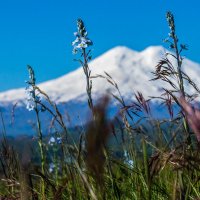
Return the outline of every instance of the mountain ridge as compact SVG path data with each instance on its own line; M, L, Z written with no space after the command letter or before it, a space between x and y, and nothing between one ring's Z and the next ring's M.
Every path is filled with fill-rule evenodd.
M137 62L137 57L146 57L147 61L150 56L150 63L152 55L153 55L158 57L159 53L165 50L162 46L152 46L148 47L141 52L135 51L125 46L118 46L111 49L99 56L89 63L90 68L92 72L92 75L101 74L107 71L115 80L117 83L117 79L122 79L121 73L126 71L126 64L130 58L133 62ZM54 99L52 100L59 102L72 100L79 96L83 96L83 93L80 93L80 90L85 92L85 86L83 86L85 83L85 79L82 68L81 67L69 73L55 79L51 80L38 84L39 87ZM18 89L14 89L3 92L0 93L0 101L3 102L21 101L26 97L24 88L20 88ZM116 73L116 70L120 70L120 73ZM73 84L74 80L76 83L75 85ZM101 83L97 83L98 87ZM95 92L95 87L93 87L93 88ZM61 92L61 94L58 93Z
M161 58L163 58L167 50L161 46L151 46L139 52L123 46L118 46L106 52L89 63L90 68L93 76L99 75L105 75L104 72L109 73L118 85L125 102L131 102L135 98L134 94L138 91L142 93L146 99L150 96L156 96L160 97L163 92L162 88L169 88L167 84L160 80L150 81L153 77L152 73ZM52 80L38 84L39 88L50 96L50 99L56 103L64 117L70 116L70 123L65 119L66 122L72 126L83 124L87 122L89 110L87 102L86 85L85 77L82 66L74 71ZM10 90L6 92L0 93L0 104L4 119L6 130L10 135L19 134L34 134L33 126L34 128L35 118L34 112L29 112L26 108L26 100L25 87L23 88ZM117 90L103 78L94 78L93 80L92 97L95 103L101 96L110 92L118 96ZM196 84L200 86L200 65L184 58L183 68ZM44 133L48 133L52 116L46 112L41 112L40 115L44 126L43 129ZM166 117L166 112L156 107L157 101L153 100L153 105L154 113ZM117 109L114 100L111 106L111 114ZM184 88L192 93L193 89L188 86Z

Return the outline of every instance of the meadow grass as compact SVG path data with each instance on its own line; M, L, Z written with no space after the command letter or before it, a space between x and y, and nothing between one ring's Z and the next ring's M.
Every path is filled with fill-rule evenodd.
M199 89L182 70L182 61L181 52L188 48L184 45L179 43L176 33L174 18L171 12L167 12L167 19L170 30L169 37L165 40L174 51L159 60L154 72L154 81L160 80L168 83L172 89L164 88L162 96L158 97L169 113L170 119L159 120L152 118L151 99L146 100L141 92L135 93L135 100L130 106L121 94L120 87L111 75L107 74L92 77L88 62L91 58L88 48L92 43L88 36L84 23L79 18L77 25L76 39L73 43L75 53L81 53L78 60L83 68L86 80L86 91L88 98L88 105L93 116L90 122L79 129L76 133L78 139L74 137L72 131L68 129L61 113L55 103L51 101L48 95L37 86L33 67L28 67L30 79L27 83L28 102L27 109L35 113L37 125L37 140L32 143L32 150L26 151L16 151L15 145L11 144L6 136L6 127L4 128L0 151L0 199L20 199L24 200L33 199L47 200L52 199L71 199L75 200L94 199L111 199L162 200L170 199L175 200L200 199L200 149L199 141L200 129L198 123L200 119L199 111L193 109L190 105L196 94L187 94L184 87L187 82L199 93ZM97 103L92 100L92 82L93 78L105 78L116 90L119 95L104 96ZM56 130L50 139L42 134L40 114L41 110L50 113L53 119L52 127ZM119 115L112 119L108 119L107 114L108 105L112 98L120 105ZM174 105L181 110L177 115L174 111ZM2 125L5 123L1 114ZM41 100L41 96L45 99L46 103ZM177 62L171 62L172 58ZM22 143L29 140L25 139Z

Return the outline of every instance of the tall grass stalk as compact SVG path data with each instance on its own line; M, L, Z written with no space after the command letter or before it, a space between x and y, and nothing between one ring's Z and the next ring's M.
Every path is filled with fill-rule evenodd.
M86 90L88 98L88 104L94 116L93 108L92 91L92 84L91 75L91 71L89 68L88 61L91 60L91 50L87 51L87 48L92 45L93 45L92 41L87 37L88 33L86 30L86 28L83 21L80 19L78 19L77 22L77 32L75 32L76 39L72 44L74 47L73 52L76 53L78 52L78 49L81 53L81 57L83 57L83 60L79 59L78 60L79 62L82 66L86 79Z
M41 162L41 172L44 176L45 172L45 154L43 140L43 136L42 131L41 122L40 118L39 113L41 111L39 108L39 104L40 100L36 93L36 80L34 71L32 67L28 65L27 68L28 68L29 76L29 81L27 81L28 85L28 87L31 87L29 91L27 89L29 97L30 98L28 103L31 104L33 104L31 109L34 109L36 116L37 127L38 137L38 142L40 154ZM41 199L43 200L47 199L45 197L45 183L42 177L41 178ZM33 102L30 102L31 101Z
M175 56L177 63L177 68L179 80L179 86L182 97L185 98L186 94L185 95L184 85L184 81L182 73L182 63L183 59L180 54L183 50L187 50L187 49L186 45L181 44L180 47L181 47L179 50L178 45L178 38L176 34L175 23L173 14L171 12L167 12L166 17L169 25L170 31L169 35L171 39L172 37L173 43L171 43L170 47L175 50ZM190 149L191 147L191 139L189 131L189 127L186 119L184 115L183 120L183 124L185 128L187 136L187 140L189 147Z
M169 37L172 38L172 41L170 45L170 48L175 50L175 58L177 62L177 68L179 80L179 87L182 95L185 97L184 84L182 73L182 60L183 60L180 54L182 50L186 49L186 47L184 48L183 49L184 45L181 45L182 48L179 51L178 44L178 38L176 34L175 23L173 14L171 12L167 12L166 16L169 26L170 30ZM168 41L169 43L169 40Z

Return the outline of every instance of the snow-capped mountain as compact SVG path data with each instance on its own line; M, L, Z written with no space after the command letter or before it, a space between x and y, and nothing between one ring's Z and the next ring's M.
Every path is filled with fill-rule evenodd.
M158 81L148 81L154 77L152 73L155 69L155 67L160 59L164 56L167 50L160 46L151 46L140 52L135 51L123 46L118 46L106 52L89 63L90 68L93 76L100 75L105 75L104 72L109 73L118 85L123 96L129 100L134 98L134 92L141 91L146 98L149 96L160 96L162 88L164 84ZM85 77L82 68L80 68L59 78L39 84L40 89L46 92L50 97L54 101L60 106L64 104L67 111L70 110L70 114L76 117L84 112L87 112L87 96L85 91L86 85ZM12 132L13 130L25 132L26 128L24 129L25 119L31 121L33 116L25 108L25 102L26 96L24 88L20 89L15 89L0 93L0 102L4 109L5 122L9 118L12 107L15 103L19 103L15 111L15 127L8 130ZM116 92L112 85L102 78L94 78L93 83L92 94L94 99L98 99L100 95L107 93L108 91ZM184 58L183 68L191 78L197 85L200 85L200 65ZM19 122L20 119L24 122Z

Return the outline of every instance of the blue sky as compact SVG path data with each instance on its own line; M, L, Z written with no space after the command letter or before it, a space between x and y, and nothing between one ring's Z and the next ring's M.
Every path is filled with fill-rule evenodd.
M25 86L24 81L28 78L26 66L28 64L34 67L37 77L37 81L40 82L55 78L75 69L79 66L73 59L71 43L74 39L73 32L76 32L76 19L80 17L84 20L90 37L94 41L93 52L93 58L113 47L119 45L124 45L139 51L150 45L163 45L162 41L167 35L169 31L167 25L165 17L166 11L171 10L175 16L177 31L180 41L189 45L189 51L185 53L187 57L195 61L200 62L200 44L199 40L200 32L200 14L199 10L200 6L200 0L183 1L179 0L118 0L103 0L99 1L91 0L78 0L74 1L64 0L9 0L0 2L0 91Z

